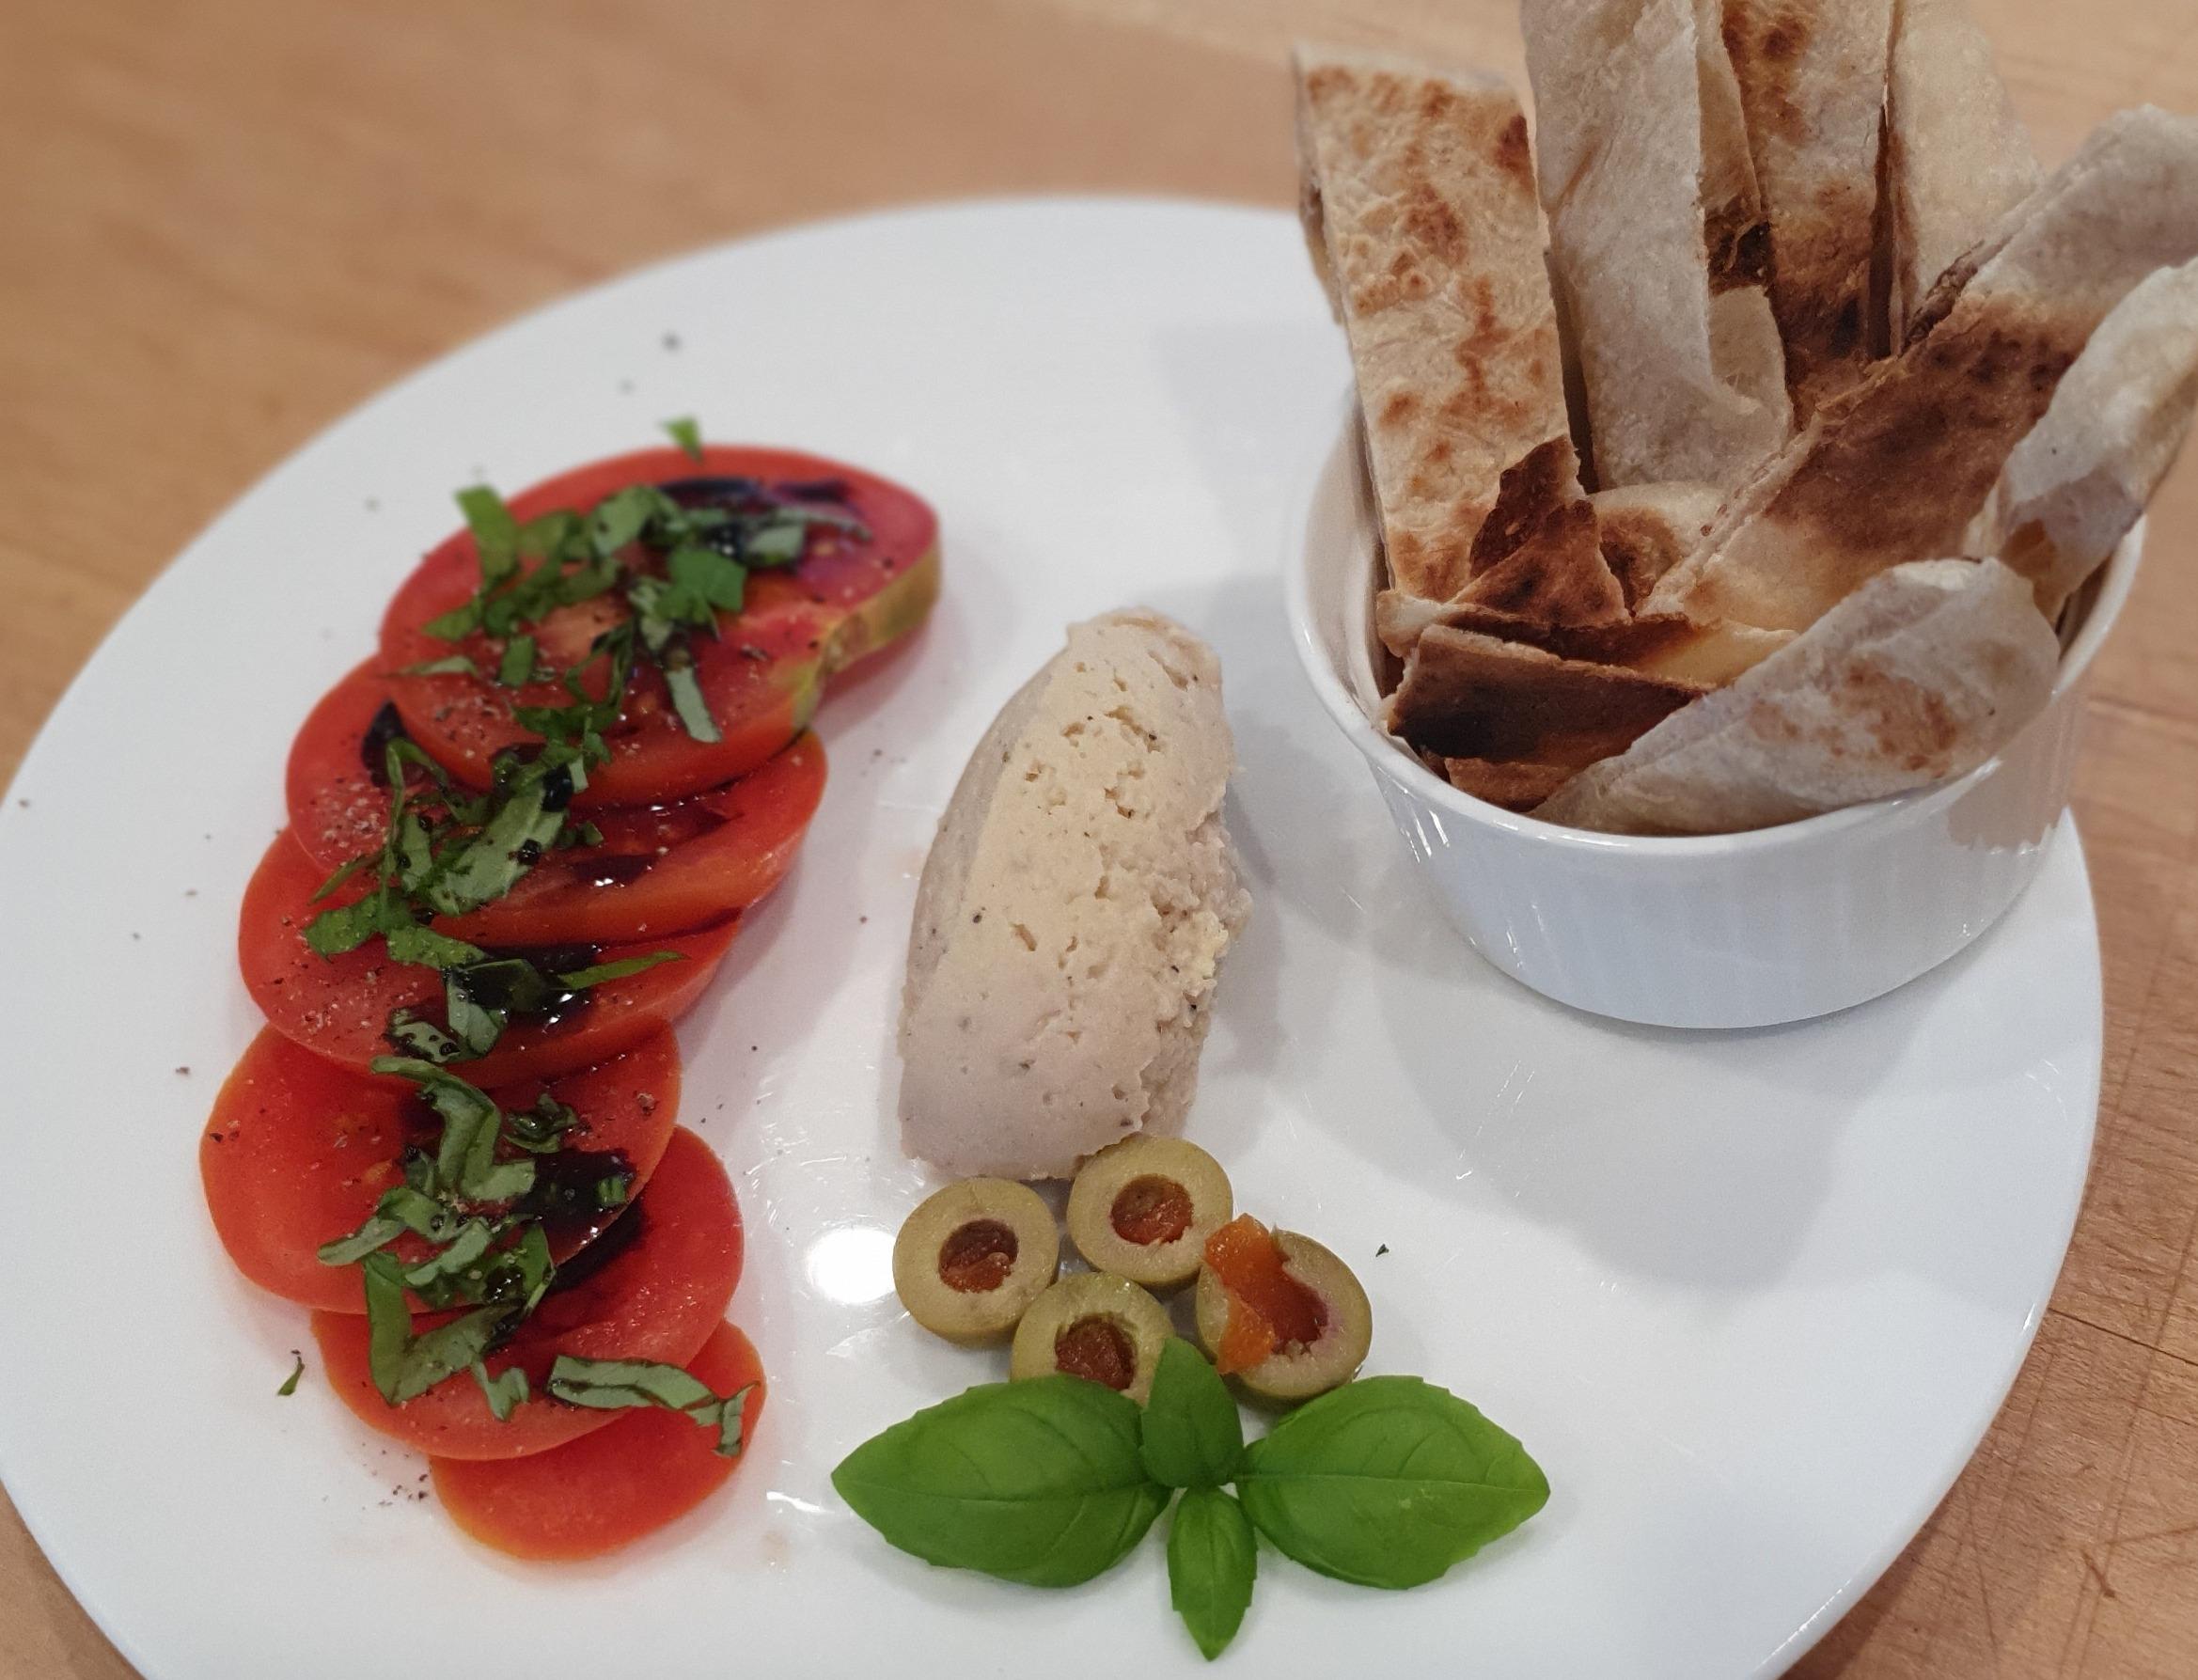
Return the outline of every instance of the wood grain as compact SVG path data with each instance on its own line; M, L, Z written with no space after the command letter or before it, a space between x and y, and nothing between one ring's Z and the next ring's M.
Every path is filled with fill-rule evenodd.
M1511 0L788 0L698 6L680 0L358 0L300 7L278 0L6 0L0 8L0 779L10 773L70 677L162 563L263 470L376 387L523 307L655 257L770 225L916 197L1039 188L1144 189L1286 203L1293 190L1282 52L1301 33L1411 45L1519 70ZM2198 1671L2198 469L2186 465L2159 503L2139 597L2099 670L2078 801L2100 905L2108 1012L2104 1102L2094 1177L2060 1291L2004 1412L1967 1473L1906 1556L1796 1672L1806 1676L2178 1676ZM2186 0L1975 0L2048 157L2056 160L2107 110L2142 100L2198 110L2198 18ZM10 1510L0 1504L0 1680L118 1680L132 1673L53 1577Z

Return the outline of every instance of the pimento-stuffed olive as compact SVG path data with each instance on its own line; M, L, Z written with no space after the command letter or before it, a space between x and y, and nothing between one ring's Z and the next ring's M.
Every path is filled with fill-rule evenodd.
M931 1196L909 1216L896 1240L893 1256L894 1286L904 1307L919 1325L947 1339L966 1345L1006 1341L1031 1304L1052 1284L1058 1271L1060 1240L1053 1215L1042 1198L1027 1185L996 1179L974 1179L950 1185Z
M1060 1279L1032 1304L1016 1331L1011 1356L1011 1378L1024 1380L1060 1373L1100 1382L1143 1405L1148 1398L1159 1354L1173 1332L1166 1311L1149 1293L1126 1279L1103 1273L1075 1273Z
M1200 1270L1207 1239L1230 1220L1233 1209L1231 1185L1219 1164L1203 1150L1179 1138L1139 1136L1126 1138L1096 1154L1077 1171L1067 1204L1067 1231L1076 1249L1094 1269L1116 1274L1151 1289L1173 1289L1190 1281Z
M1371 1346L1371 1303L1350 1268L1324 1246L1296 1233L1268 1230L1247 1215L1224 1226L1209 1239L1195 1295L1195 1314L1200 1336L1222 1375L1232 1377L1252 1398L1282 1405L1295 1404L1339 1387L1356 1374Z

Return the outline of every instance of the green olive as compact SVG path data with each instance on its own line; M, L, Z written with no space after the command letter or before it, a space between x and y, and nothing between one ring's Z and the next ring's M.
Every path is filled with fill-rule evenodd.
M1206 1239L1232 1217L1232 1197L1229 1180L1218 1163L1203 1150L1179 1138L1136 1136L1111 1145L1087 1160L1075 1175L1067 1207L1067 1231L1077 1250L1093 1268L1113 1273L1152 1289L1173 1289L1190 1281L1198 1274Z
M1371 1348L1372 1307L1363 1289L1348 1266L1324 1246L1299 1233L1278 1230L1271 1234L1282 1256L1284 1275L1310 1292L1319 1303L1320 1333L1310 1342L1283 1345L1259 1363L1234 1374L1234 1380L1254 1399L1280 1405L1293 1405L1341 1386L1354 1375ZM1230 1298L1226 1288L1210 1267L1201 1270L1195 1293L1195 1315L1200 1337L1209 1353L1218 1354L1229 1321Z
M1030 1304L1051 1285L1058 1272L1060 1241L1052 1212L1037 1193L1025 1185L996 1179L975 1179L950 1185L923 1201L902 1226L893 1249L893 1283L903 1305L918 1324L949 1340L968 1345L1007 1340Z
M1104 1383L1143 1405L1148 1396L1160 1352L1173 1331L1166 1311L1149 1293L1126 1279L1103 1273L1075 1273L1062 1278L1030 1305L1015 1333L1011 1358L1011 1377L1018 1381L1062 1373Z

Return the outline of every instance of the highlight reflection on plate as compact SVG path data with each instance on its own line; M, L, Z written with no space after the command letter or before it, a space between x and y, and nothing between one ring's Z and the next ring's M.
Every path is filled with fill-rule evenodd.
M894 1288L891 1270L893 1233L868 1226L847 1226L826 1231L809 1247L803 1265L811 1287L823 1297L844 1305L864 1305L891 1295Z

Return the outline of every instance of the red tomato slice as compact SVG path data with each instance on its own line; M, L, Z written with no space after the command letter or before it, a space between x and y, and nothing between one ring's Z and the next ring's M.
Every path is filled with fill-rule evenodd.
M725 1313L742 1269L742 1225L730 1184L716 1157L694 1133L677 1127L646 1193L579 1265L589 1268L598 1253L609 1256L568 1287L555 1288L507 1345L483 1361L493 1374L516 1366L526 1370L535 1398L499 1424L476 1381L460 1374L400 1406L390 1406L373 1386L369 1360L369 1325L364 1315L316 1312L311 1323L331 1388L369 1426L434 1456L460 1459L510 1459L542 1452L602 1428L621 1414L566 1405L545 1397L544 1384L557 1356L649 1360L685 1365Z
M315 1255L320 1245L353 1231L370 1216L381 1194L402 1181L402 1154L410 1145L432 1143L437 1126L422 1101L392 1081L353 1075L307 1052L268 1028L258 1036L222 1088L200 1143L201 1178L214 1227L231 1259L251 1282L304 1306L345 1312L365 1311L359 1269L324 1265ZM539 1170L573 1172L589 1184L604 1174L613 1152L636 1176L636 1194L653 1172L672 1134L682 1081L677 1043L663 1028L622 1055L546 1086L582 1117L557 1154L539 1158ZM618 1216L616 1210L592 1220L551 1224L551 1252L561 1262L578 1251ZM530 1107L544 1087L532 1081L491 1093L507 1110ZM390 1247L396 1257L416 1264L432 1250L409 1234Z
M305 851L284 832L271 846L246 889L240 919L239 956L245 985L276 1031L353 1073L365 1074L373 1057L393 1053L385 1034L390 1012L408 1007L440 1022L443 981L433 969L391 962L380 938L333 959L321 957L305 943L302 930L325 904L342 904L361 895L364 882L348 883L321 906L310 903L323 877ZM564 1074L619 1055L679 1016L704 990L737 930L737 918L683 935L571 953L584 962L616 961L662 950L679 952L685 958L592 988L571 1013L551 1021L515 1021L489 1055L453 1067L471 1082L487 1086Z
M440 931L479 944L617 943L680 933L714 923L766 896L789 870L824 792L827 765L821 742L806 731L770 761L738 780L668 805L601 809L589 818L603 833L602 844L554 854L519 881L507 897L467 917L437 920ZM386 739L388 687L368 665L352 671L316 708L294 742L287 773L291 832L324 873L381 845L389 793L368 769L369 737Z
M693 638L697 682L724 739L710 745L690 738L673 712L660 675L644 663L636 669L624 714L606 737L612 761L592 771L578 808L647 804L694 793L744 774L779 751L808 723L825 678L920 623L938 589L937 526L934 511L913 494L881 478L818 457L784 450L711 446L699 464L676 448L647 450L598 463L545 480L509 503L519 521L566 508L583 511L620 487L714 477L749 478L771 487L833 485L832 500L866 523L869 540L820 529L798 567L751 573L742 611L719 617L719 636ZM553 681L510 690L465 673L418 674L410 668L463 651L484 671L496 664L495 645L480 635L455 645L426 634L426 623L470 599L479 583L478 555L470 532L459 531L430 554L392 599L382 628L381 664L407 729L420 746L471 786L488 786L494 756L511 745L536 740L513 718L513 704L562 705L570 699ZM578 665L594 636L624 615L623 605L604 597L557 612L534 631L546 664Z
M740 1462L715 1452L716 1433L666 1409L622 1413L610 1424L567 1445L522 1459L494 1462L431 1459L434 1488L459 1528L482 1544L511 1556L537 1561L572 1561L599 1556L627 1546L681 1517L728 1481ZM753 1440L766 1393L761 1360L746 1336L730 1324L720 1324L686 1369L722 1396L754 1384L742 1408L744 1441Z

